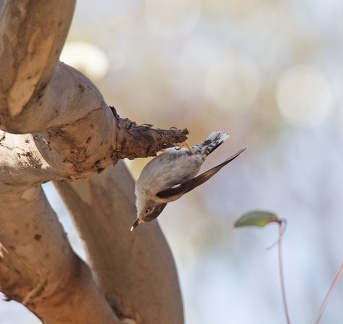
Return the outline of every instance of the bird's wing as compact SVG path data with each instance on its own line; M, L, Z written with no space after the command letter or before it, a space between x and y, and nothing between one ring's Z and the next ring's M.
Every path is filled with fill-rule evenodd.
M172 187L166 189L157 193L156 196L162 199L169 198L176 196L182 195L192 190L208 180L212 177L223 167L240 155L246 148L244 148L220 164L189 180L176 185Z

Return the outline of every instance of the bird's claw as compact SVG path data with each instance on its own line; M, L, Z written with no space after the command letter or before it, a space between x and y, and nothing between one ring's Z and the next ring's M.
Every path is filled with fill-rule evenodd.
M194 152L192 148L188 143L189 142L185 141L181 143L180 143L177 148L177 150L179 150L185 147L189 149L187 150L189 150L191 154L194 154Z

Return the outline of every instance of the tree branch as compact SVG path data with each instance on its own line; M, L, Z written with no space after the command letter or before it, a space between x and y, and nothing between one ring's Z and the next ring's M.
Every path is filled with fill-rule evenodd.
M76 1L64 0L57 1L20 0L18 1L3 1L0 6L1 19L0 26L1 41L0 46L0 73L1 77L0 88L0 125L2 129L12 132L30 132L30 129L24 130L23 125L34 124L35 114L42 115L42 107L37 104L34 108L28 109L33 105L27 105L31 100L42 96L55 68L69 29Z
M114 220L102 223L100 229L105 233L104 237L116 236L109 262L100 261L108 255L101 255L99 247L104 248L106 243L98 232L98 237L87 236L90 261L103 291L98 290L87 265L76 256L70 247L63 230L39 186L43 182L81 179L100 172L123 157L131 158L155 155L158 150L185 141L187 130L157 130L122 119L108 107L102 95L92 82L72 67L57 61L68 31L74 8L74 1L66 0L55 1L19 0L0 2L0 130L0 205L1 209L0 218L0 288L10 298L19 301L45 321L52 323L118 323L118 318L104 298L104 292L115 309L136 319L148 319L148 323L171 323L168 318L176 318L175 323L182 323L182 308L175 268L170 253L158 227L139 238L128 237L121 224L125 224L135 216L132 180L125 172L115 173L115 179L110 176L96 178L102 185L100 192L111 192L112 188L119 185L113 196L103 199L94 188L98 188L99 184L90 186L94 201L82 204L87 197L80 196L75 200L85 208L88 204L95 209L89 215L99 217L115 214ZM96 264L109 266L115 269L116 278L110 276L110 271L102 271ZM96 228L97 218L90 217L88 226ZM130 305L129 312L120 304L119 299ZM152 261L155 256L164 261L162 265ZM164 292L153 286L155 280L160 284ZM147 279L136 273L137 269L151 278ZM111 201L115 202L109 213L106 208ZM159 307L148 305L150 297ZM124 195L131 195L125 203L121 201ZM122 189L127 181L129 189ZM98 199L101 209L96 209ZM123 258L121 252L131 257Z
M157 222L152 223L132 234L129 229L136 217L136 212L134 190L134 182L124 163L120 162L114 167L108 168L101 174L70 183L55 183L56 188L66 204L80 235L90 265L98 283L110 304L121 318L130 318L135 319L137 323L155 323L178 324L183 323L183 315L182 302L174 260Z
M163 130L137 125L127 119L121 119L114 110L110 110L98 89L78 71L57 61L73 16L74 1L67 0L53 1L25 0L0 2L0 130L0 243L0 288L8 297L22 303L44 321L51 323L120 323L113 309L121 315L150 323L179 323L183 321L181 299L175 268L170 251L157 225L144 233L130 235L129 226L135 216L133 180L123 167L105 173L83 183L89 185L89 196L84 196L83 191L68 183L58 185L67 202L69 195L76 199L69 204L82 235L87 241L88 260L97 279L99 286L94 282L89 267L75 255L55 214L49 205L39 185L44 182L52 180L59 181L80 179L99 173L122 158L146 157L186 139L187 130ZM72 206L80 208L77 213Z
M0 284L1 290L9 298L25 304L30 310L49 323L64 323L72 321L74 323L118 323L116 316L98 290L92 279L89 269L74 253L70 247L63 229L54 212L49 205L41 188L35 187L19 194L0 194L1 211L0 216L1 229L0 234L1 243L0 268ZM71 304L79 307L72 307L73 313L71 317Z

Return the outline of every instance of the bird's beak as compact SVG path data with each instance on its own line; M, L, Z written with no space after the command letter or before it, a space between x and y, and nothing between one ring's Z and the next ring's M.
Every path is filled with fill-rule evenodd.
M130 231L132 232L139 224L143 222L141 218L137 218L133 225L131 226Z

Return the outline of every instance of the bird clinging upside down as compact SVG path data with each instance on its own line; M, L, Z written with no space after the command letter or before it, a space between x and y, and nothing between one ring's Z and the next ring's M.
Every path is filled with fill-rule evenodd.
M185 194L208 180L218 172L223 167L240 155L245 149L241 150L226 160L215 167L197 176L196 176L207 157L211 153L223 143L229 136L229 134L213 131L203 143L189 147L186 143L186 147L180 146L169 148L149 162L143 169L139 178L136 183L135 191L136 195L137 218L131 228L132 232L140 223L149 222L158 217L168 203L178 199Z

